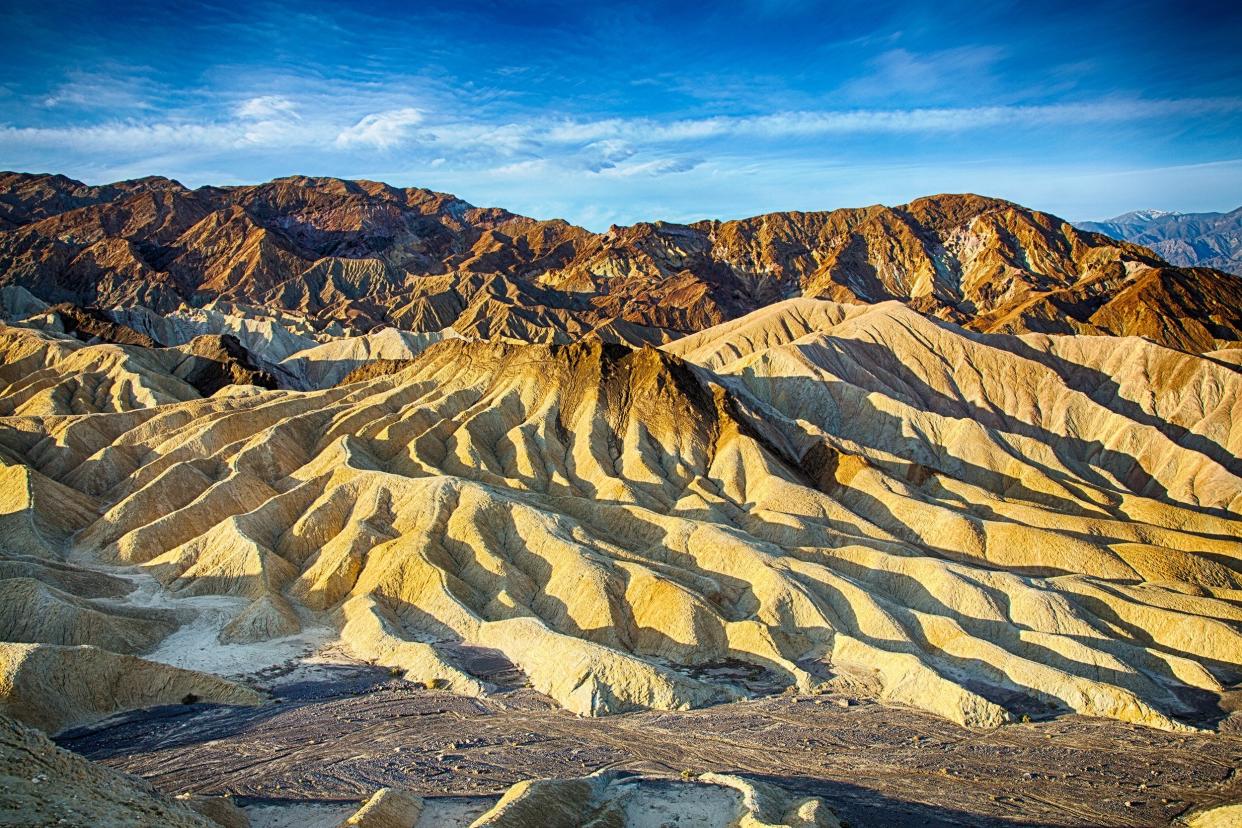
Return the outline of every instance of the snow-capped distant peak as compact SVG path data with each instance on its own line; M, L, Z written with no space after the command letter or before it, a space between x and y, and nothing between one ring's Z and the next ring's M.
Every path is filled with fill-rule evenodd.
M1126 213L1109 220L1110 222L1137 221L1152 221L1164 217L1182 215L1181 213L1174 211L1169 211L1154 209L1146 209Z

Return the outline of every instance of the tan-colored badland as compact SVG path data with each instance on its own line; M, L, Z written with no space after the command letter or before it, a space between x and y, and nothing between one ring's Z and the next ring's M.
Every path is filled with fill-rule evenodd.
M857 682L885 699L924 708L969 726L996 727L1026 709L1068 710L1168 728L1186 728L1196 691L1219 691L1214 669L1242 663L1238 450L1242 437L1234 419L1242 378L1231 365L1128 338L969 335L893 303L870 307L793 299L655 351L587 341L562 347L444 340L388 375L308 393L239 387L201 400L143 348L77 344L26 328L5 330L3 480L11 577L5 580L8 639L48 645L64 669L101 670L113 651L141 654L176 626L171 617L100 595L108 567L141 566L174 595L223 594L251 600L226 634L248 642L297 632L300 613L330 623L353 654L467 694L488 692L436 646L457 641L500 650L561 705L584 715L711 704L743 696L743 688L698 677L695 669L731 660L751 663L805 693L830 680ZM39 647L9 645L5 661L6 706L54 703L24 698ZM58 725L104 712L91 699L61 699ZM121 689L107 692L118 708L150 703Z
M263 696L211 664L176 663L160 646L195 623L201 595L235 598L215 634L219 646L247 648L324 628L342 652L450 692L483 696L494 689L454 657L460 645L498 650L559 706L584 716L714 705L784 688L806 694L839 687L981 728L1072 712L1177 731L1212 727L1207 710L1242 666L1242 352L1231 338L1172 337L1185 351L1136 336L1055 334L973 331L919 312L918 303L786 299L682 337L617 318L562 344L515 342L513 316L504 338L479 338L479 328L357 333L284 311L221 306L150 316L143 308L113 311L108 319L172 347L117 344L67 333L71 317L13 286L2 297L11 324L0 328L0 707L0 713L52 732L125 710L192 699L258 705ZM743 665L757 680L722 677L721 665ZM1163 318L1149 324L1185 332L1189 326Z

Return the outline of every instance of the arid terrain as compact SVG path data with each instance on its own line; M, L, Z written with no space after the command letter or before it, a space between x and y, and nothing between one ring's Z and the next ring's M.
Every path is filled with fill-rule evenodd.
M351 825L1161 825L1242 798L1242 424L1242 280L1217 270L1173 267L1150 251L993 198L940 195L901 205L684 225L644 224L597 233L471 206L449 195L366 182L294 178L248 187L188 189L162 178L91 187L60 177L7 174L0 193L0 711L8 728L0 757L19 810L47 803L47 825L85 813L122 824L140 810L173 824L337 825L375 793ZM51 779L73 795L49 800L38 786ZM21 767L46 762L44 781Z
M90 758L141 776L172 793L234 794L258 813L291 801L314 801L339 819L379 786L405 786L425 796L474 802L479 813L511 784L532 777L573 777L604 770L622 770L679 783L686 770L693 776L723 769L824 798L841 818L856 826L990 825L1143 826L1164 824L1199 807L1242 798L1242 737L1212 734L1180 735L1074 717L978 732L963 729L913 709L876 704L849 692L810 696L783 695L689 711L633 713L588 720L568 714L542 695L520 686L520 674L510 673L511 686L480 700L412 687L381 670L326 666L306 668L267 682L279 704L263 708L167 707L63 735L60 743Z

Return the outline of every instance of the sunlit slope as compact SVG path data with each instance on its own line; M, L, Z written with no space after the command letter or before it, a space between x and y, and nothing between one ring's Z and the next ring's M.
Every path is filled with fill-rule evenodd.
M238 627L249 639L279 632L291 606L327 615L355 654L463 692L488 692L457 660L457 642L499 649L562 706L584 714L708 704L753 692L764 682L727 681L707 670L728 661L748 664L772 686L838 681L975 726L996 725L1023 713L1075 711L1174 729L1235 674L1242 661L1242 529L1236 368L1134 339L1007 337L967 334L891 303L867 308L796 299L667 347L671 353L586 341L565 347L442 340L393 373L322 391L230 394L117 412L16 412L0 422L2 452L45 486L74 489L88 512L64 549L103 563L143 565L175 595L227 594L253 602ZM47 507L36 501L16 505L34 522Z

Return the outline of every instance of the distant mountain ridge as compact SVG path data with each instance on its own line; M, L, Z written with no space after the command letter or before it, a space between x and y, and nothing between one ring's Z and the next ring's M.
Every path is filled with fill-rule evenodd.
M373 182L293 176L258 185L188 189L176 181L155 177L95 187L62 176L0 173L0 286L21 286L45 302L104 308L146 307L159 313L220 300L340 322L363 331L385 324L420 333L451 329L468 337L568 343L595 332L606 341L659 344L797 296L869 304L898 299L921 313L986 332L1139 335L1182 350L1208 352L1242 340L1242 283L1213 270L1175 268L1143 247L1077 229L1062 219L998 199L969 194L930 196L904 205L773 213L735 221L645 222L596 234L562 220L536 220L495 208L477 208L450 194Z
M1074 226L1087 231L1103 233L1113 238L1147 246L1171 263L1180 266L1209 267L1242 276L1242 206L1230 212L1186 213L1151 210L1132 211L1113 218L1097 222L1079 222Z

